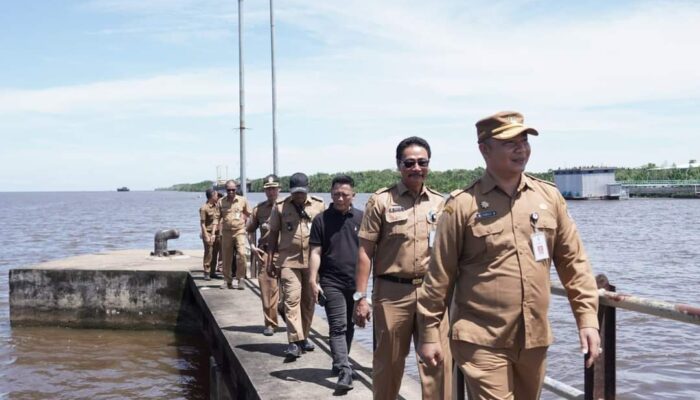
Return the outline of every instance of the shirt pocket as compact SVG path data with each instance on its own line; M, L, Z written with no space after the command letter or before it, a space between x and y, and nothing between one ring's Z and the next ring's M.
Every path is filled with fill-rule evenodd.
M388 236L406 236L408 227L408 211L401 211L399 212L390 212L385 214L386 226L386 232Z
M552 254L552 252L555 240L556 231L558 226L555 218L548 215L542 215L536 225L537 230L545 234L546 240L548 247L549 253Z
M471 247L475 253L498 254L505 250L507 246L503 243L505 242L502 237L503 229L503 223L499 221L495 221L487 223L477 222L469 226L474 238L474 242Z

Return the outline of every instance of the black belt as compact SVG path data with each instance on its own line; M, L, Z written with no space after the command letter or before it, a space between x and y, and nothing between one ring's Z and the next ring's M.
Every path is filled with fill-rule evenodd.
M389 281L396 283L406 284L410 284L414 286L420 286L423 282L423 276L411 278L404 278L391 275L378 275L377 278Z

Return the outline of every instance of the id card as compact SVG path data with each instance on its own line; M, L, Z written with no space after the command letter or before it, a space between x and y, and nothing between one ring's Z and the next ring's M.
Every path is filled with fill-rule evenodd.
M429 232L429 248L431 248L433 247L436 231L432 230L430 231Z
M533 252L536 261L542 261L548 259L549 257L545 233L538 231L531 235L531 237Z

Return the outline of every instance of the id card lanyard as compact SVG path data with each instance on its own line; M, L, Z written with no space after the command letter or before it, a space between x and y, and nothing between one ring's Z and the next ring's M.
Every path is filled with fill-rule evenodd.
M539 219L539 215L535 212L533 212L530 217L530 221L534 232L531 236L531 240L533 253L536 261L541 261L545 260L549 258L549 254L546 239L544 232L540 231L537 226L537 223Z

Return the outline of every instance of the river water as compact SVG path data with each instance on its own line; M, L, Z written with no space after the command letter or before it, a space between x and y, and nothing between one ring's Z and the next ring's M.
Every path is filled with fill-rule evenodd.
M0 398L24 399L63 398L166 398L200 399L208 396L207 348L200 337L164 331L123 331L9 327L8 270L57 258L119 249L150 249L157 229L180 228L181 238L169 242L169 249L200 249L197 209L205 201L201 194L173 192L56 192L52 193L0 193L0 367ZM569 203L570 211L579 228L595 273L605 273L620 292L697 305L700 282L700 228L700 201L676 199L633 199L622 201L586 201ZM700 327L618 310L618 399L700 399ZM575 325L566 300L555 296L550 311L556 342L550 349L548 375L581 389L584 383ZM358 330L358 339L366 346L371 346L370 330ZM255 193L248 196L253 204L263 199L263 194ZM356 206L362 207L368 195L358 195ZM414 363L408 360L407 373L415 375ZM557 398L544 392L543 399Z

